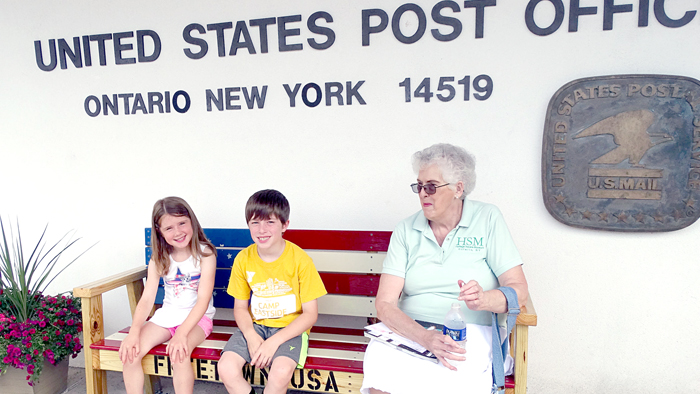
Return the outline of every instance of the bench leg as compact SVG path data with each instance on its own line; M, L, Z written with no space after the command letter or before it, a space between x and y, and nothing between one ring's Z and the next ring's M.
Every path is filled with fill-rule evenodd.
M103 316L102 309L102 297L100 295L90 298L81 298L81 304L83 319L83 339L85 362L86 384L86 394L107 394L107 389L106 372L99 369L100 363L99 352L90 348L90 345L100 340L104 339Z
M145 384L145 394L154 394L160 390L161 388L160 380L159 376L153 375L146 375Z
M524 325L516 325L516 345L514 361L515 361L515 368L514 375L515 381L515 388L513 394L526 394L527 388L527 368L528 346L528 326Z

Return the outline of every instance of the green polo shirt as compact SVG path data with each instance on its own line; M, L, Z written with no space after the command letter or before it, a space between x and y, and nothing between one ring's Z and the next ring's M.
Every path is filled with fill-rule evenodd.
M459 279L467 282L472 279L477 281L485 291L499 287L498 277L510 269L523 263L499 209L493 205L464 199L462 218L459 223L446 237L442 246L438 245L436 239L422 210L399 223L393 232L387 254L383 264L383 273L404 278L405 282L398 307L413 319L442 324L452 302L458 302L459 288L457 283ZM468 324L491 325L490 312L469 310L464 303L460 302Z

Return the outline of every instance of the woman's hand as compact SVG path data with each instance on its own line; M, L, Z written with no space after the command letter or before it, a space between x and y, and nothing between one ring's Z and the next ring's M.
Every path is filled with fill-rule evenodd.
M166 352L174 362L185 362L189 354L188 348L187 335L180 333L178 329L174 336L170 340L166 348Z
M125 339L121 343L119 350L119 356L122 364L126 364L128 359L128 363L133 363L134 359L140 354L140 349L139 345L140 339L138 334L129 333Z
M459 345L450 337L434 330L425 330L424 347L436 356L443 365L451 370L457 371L456 367L450 364L447 360L463 361L467 359L459 354L466 354L466 350Z
M458 280L458 284L460 288L460 292L458 298L458 300L464 301L468 308L475 311L483 310L485 305L483 295L484 297L484 292L482 288L477 281L471 280L466 283L462 280Z

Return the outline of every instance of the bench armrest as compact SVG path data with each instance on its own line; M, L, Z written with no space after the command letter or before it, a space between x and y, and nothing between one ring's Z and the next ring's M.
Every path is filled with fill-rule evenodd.
M92 349L91 345L105 338L104 330L102 294L125 285L132 313L132 315L143 292L143 280L147 275L148 266L142 266L81 286L74 288L73 293L75 297L80 297L81 301L83 321L83 351L85 356L86 386L88 393L107 393L107 379L106 372L100 368L100 352ZM153 393L152 384L145 387L148 393ZM149 377L153 383L154 377Z
M75 297L85 297L89 298L132 283L138 280L145 278L147 274L147 266L143 266L132 269L82 286L74 288L73 293Z
M535 326L537 325L537 315L531 298L528 294L528 298L525 305L521 306L521 313L517 316L516 325Z

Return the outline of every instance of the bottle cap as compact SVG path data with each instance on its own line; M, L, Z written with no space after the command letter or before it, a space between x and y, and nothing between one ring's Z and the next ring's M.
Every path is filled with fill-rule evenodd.
M460 304L455 302L456 303L452 303L451 307L454 308L460 308Z

